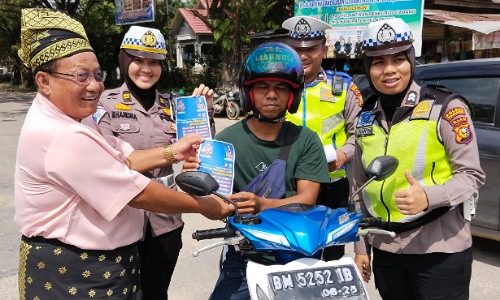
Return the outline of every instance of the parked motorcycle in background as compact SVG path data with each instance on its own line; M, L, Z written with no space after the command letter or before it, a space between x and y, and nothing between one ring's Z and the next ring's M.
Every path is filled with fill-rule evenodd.
M215 114L220 114L225 112L227 116L230 120L236 120L240 115L241 111L239 99L239 90L236 86L231 88L215 89L214 93L213 108Z
M348 208L331 209L320 205L290 204L275 208L267 209L257 214L239 215L236 203L216 192L220 186L215 179L206 172L188 171L178 175L175 180L178 186L184 191L191 194L201 196L212 194L217 195L235 206L235 215L227 218L226 227L196 231L192 237L197 240L219 238L225 239L195 251L192 255L197 256L202 252L221 246L233 245L238 252L272 256L276 259L274 264L264 265L250 260L245 271L251 300L286 300L293 299L312 300L329 299L368 300L369 296L361 275L352 257L345 255L339 260L326 262L321 259L322 249L330 246L355 242L359 236L369 233L384 234L395 236L394 232L384 230L366 221L355 207L352 197L350 198ZM399 165L397 159L390 156L382 156L373 160L366 169L366 174L370 179L352 195L357 194L373 180L383 180L391 175Z

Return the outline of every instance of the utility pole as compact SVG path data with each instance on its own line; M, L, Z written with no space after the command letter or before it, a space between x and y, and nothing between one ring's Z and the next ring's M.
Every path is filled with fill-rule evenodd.
M172 62L172 44L171 39L170 28L169 8L169 0L165 0L166 6L167 27L168 31L167 30L168 44L168 50L169 64L173 63Z

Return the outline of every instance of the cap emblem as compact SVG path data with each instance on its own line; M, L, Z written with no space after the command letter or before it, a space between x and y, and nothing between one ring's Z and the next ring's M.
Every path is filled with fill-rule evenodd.
M156 45L156 38L152 31L148 30L142 37L141 40L144 45L148 47L155 47Z
M301 36L307 36L311 31L311 27L307 21L303 19L300 19L297 23L295 27L295 33Z
M395 41L396 37L396 33L394 29L390 26L388 24L384 24L380 29L377 34L377 38L378 42L383 43L389 43Z

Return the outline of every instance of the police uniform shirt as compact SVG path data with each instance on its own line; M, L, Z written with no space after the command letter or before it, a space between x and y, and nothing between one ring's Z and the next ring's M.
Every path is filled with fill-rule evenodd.
M156 101L147 112L129 90L125 83L119 88L105 91L100 98L100 104L94 116L94 120L100 127L104 135L113 135L129 143L135 149L148 149L156 147L161 147L173 143L176 136L174 107L171 103L169 95L156 94ZM147 212L152 227L153 235L157 236L175 229L179 227L183 224L181 214L166 214ZM170 165L150 171L146 176L153 178L163 177L173 173L173 167Z

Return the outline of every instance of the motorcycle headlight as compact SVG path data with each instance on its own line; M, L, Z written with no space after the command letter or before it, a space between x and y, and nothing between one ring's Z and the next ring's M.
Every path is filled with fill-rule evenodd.
M233 92L229 92L228 95L231 97L233 97Z

